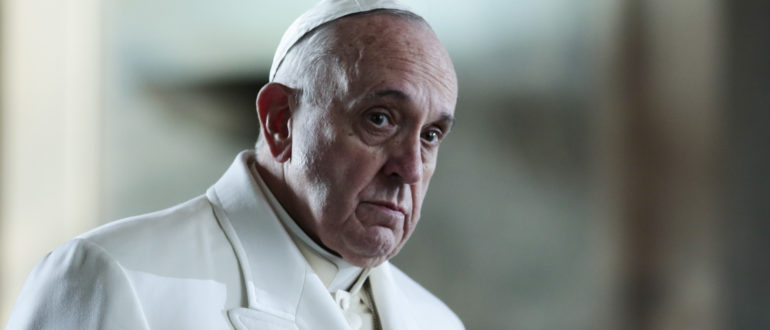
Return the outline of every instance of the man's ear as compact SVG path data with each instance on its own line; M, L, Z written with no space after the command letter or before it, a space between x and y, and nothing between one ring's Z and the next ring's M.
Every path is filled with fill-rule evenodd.
M291 99L292 95L290 87L277 83L269 83L262 87L258 94L256 102L258 116L261 126L261 135L267 144L274 159L280 162L286 162L291 156L291 118L292 114Z

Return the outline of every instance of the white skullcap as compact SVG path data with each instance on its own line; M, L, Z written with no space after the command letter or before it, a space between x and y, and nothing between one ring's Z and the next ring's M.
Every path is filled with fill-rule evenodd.
M323 24L354 13L361 13L378 9L395 9L415 13L411 9L397 1L393 0L322 0L295 20L289 27L284 34L278 46L271 66L269 80L273 81L277 71L291 47L306 34L317 27Z

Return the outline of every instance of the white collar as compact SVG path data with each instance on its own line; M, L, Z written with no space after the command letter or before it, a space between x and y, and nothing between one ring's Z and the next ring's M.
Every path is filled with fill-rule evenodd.
M249 169L257 184L262 191L273 211L289 233L302 254L330 292L335 292L339 290L348 290L353 284L362 272L362 268L349 263L340 257L333 254L326 249L322 247L309 237L290 216L275 197L261 177L257 169L256 161L248 165Z

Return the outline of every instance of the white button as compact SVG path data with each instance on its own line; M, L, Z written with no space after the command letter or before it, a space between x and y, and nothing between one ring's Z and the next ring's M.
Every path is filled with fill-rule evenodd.
M340 306L343 311L347 310L350 306L350 294L345 291L341 290L339 290L334 293L335 302Z
M363 323L360 316L357 314L353 312L347 312L346 311L345 316L349 324L353 330L357 330L361 329Z

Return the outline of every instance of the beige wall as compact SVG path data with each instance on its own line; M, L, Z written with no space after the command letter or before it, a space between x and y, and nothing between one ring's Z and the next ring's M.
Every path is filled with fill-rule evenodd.
M98 167L100 86L100 0L43 1L5 0L2 4L2 106L1 153L0 248L0 319L5 325L11 307L25 278L37 260L56 246L93 225L96 221L98 193Z

